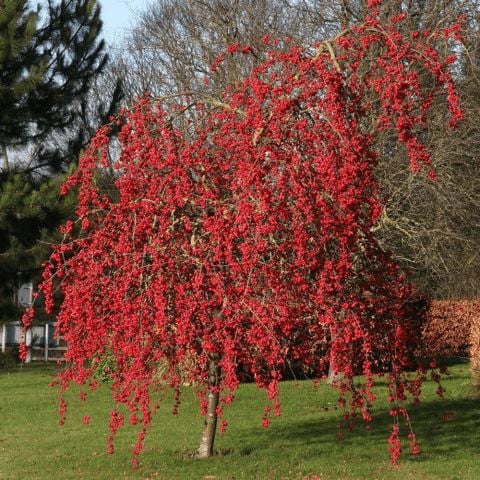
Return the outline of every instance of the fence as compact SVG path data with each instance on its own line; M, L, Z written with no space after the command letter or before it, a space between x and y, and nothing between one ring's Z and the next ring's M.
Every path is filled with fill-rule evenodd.
M36 325L27 330L25 336L25 342L29 349L29 353L26 360L27 363L34 360L53 361L63 360L63 354L66 349L66 343L61 339L55 337L55 322L47 322L47 323ZM21 343L23 335L21 322L12 322L1 325L1 350L3 354L8 349L16 348Z

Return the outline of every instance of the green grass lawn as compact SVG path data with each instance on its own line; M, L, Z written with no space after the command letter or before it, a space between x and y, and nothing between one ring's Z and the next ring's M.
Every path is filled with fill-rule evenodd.
M238 393L237 399L226 413L230 424L227 433L217 438L216 447L221 455L203 461L190 458L184 453L196 448L200 436L201 424L192 387L185 389L179 417L172 417L168 401L161 407L156 416L137 470L130 469L130 450L136 436L132 426L118 432L115 455L106 455L106 436L108 432L108 414L111 404L108 387L104 387L90 396L86 405L73 399L65 427L58 426L56 391L48 386L55 369L36 364L20 370L0 373L0 480L136 479L307 479L315 474L322 479L441 479L480 480L480 400L473 400L468 364L451 366L451 376L444 381L447 392L443 400L436 397L433 384L425 384L423 404L410 409L422 452L417 458L404 453L399 467L390 465L386 441L391 427L391 418L380 409L386 404L379 402L371 431L366 431L361 424L351 432L346 432L343 440L339 440L337 433L342 413L333 409L324 412L323 406L335 403L336 395L324 386L316 390L310 382L283 382L281 392L283 415L274 419L269 429L260 427L265 395L252 385L243 385ZM91 424L83 427L81 419L86 413L91 416Z

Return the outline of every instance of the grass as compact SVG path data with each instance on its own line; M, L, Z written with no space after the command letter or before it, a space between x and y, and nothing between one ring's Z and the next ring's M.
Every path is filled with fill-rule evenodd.
M318 475L322 480L345 479L414 479L471 480L480 479L480 401L473 399L468 364L457 364L450 368L451 374L444 382L447 392L444 399L436 398L433 384L425 384L423 404L411 409L415 429L422 448L422 455L414 457L405 452L398 467L390 465L386 441L391 427L391 418L380 408L386 404L380 400L371 430L366 432L361 424L339 441L337 425L341 422L341 413L332 408L325 412L323 406L335 404L336 395L327 388L315 389L310 382L283 382L282 387L282 416L274 419L269 429L260 427L265 395L251 384L242 386L233 405L226 412L230 424L226 434L218 437L216 445L221 455L205 460L191 459L184 452L194 449L199 441L201 425L193 389L185 388L179 417L172 417L167 401L157 413L137 470L130 469L130 450L136 436L132 426L118 432L115 455L106 455L106 436L108 432L108 414L111 404L108 387L103 388L91 395L87 404L80 404L72 395L71 408L65 426L59 427L56 406L56 391L47 386L56 369L38 364L23 369L0 372L0 480L137 479L147 480L174 479L308 479ZM92 417L90 425L82 426L81 419L86 413Z

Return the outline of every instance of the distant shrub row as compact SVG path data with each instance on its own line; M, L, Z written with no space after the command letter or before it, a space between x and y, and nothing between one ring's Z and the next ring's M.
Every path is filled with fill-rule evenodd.
M426 354L437 357L439 356L452 357L468 357L472 346L472 325L480 323L480 300L446 300L444 301L433 301L427 315L427 321L423 329L423 346Z
M476 387L480 392L480 300L447 300L445 301L433 301L428 312L427 319L423 329L423 345L424 351L428 356L439 357L470 357L471 363L473 380Z

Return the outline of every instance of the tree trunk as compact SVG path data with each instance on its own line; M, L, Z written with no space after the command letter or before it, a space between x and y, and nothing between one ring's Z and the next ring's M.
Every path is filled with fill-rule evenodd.
M330 359L327 381L327 384L333 384L340 380L343 376L342 372L337 372L333 369L332 362ZM341 309L338 316L340 321L343 322L343 321L345 317L346 313L344 309ZM330 342L333 343L335 339L335 333L333 332L333 328L330 328Z
M5 144L3 142L1 145L1 155L3 158L3 170L4 172L8 172L9 170L9 161L7 149Z
M342 373L340 372L335 372L333 369L332 364L330 361L328 375L327 380L327 384L331 384L330 385L335 383L342 378Z
M214 354L210 357L209 364L209 384L210 390L208 394L208 401L207 412L205 418L204 426L199 447L196 454L196 458L207 458L213 455L214 442L215 438L217 421L217 409L219 401L219 391L216 390L219 384L220 375L219 358L219 354Z

